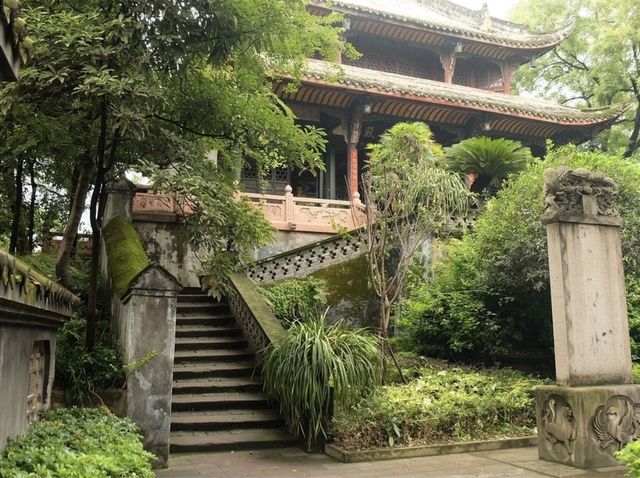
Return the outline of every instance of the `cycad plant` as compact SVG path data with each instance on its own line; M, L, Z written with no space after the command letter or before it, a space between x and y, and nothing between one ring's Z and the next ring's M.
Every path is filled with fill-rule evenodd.
M445 149L445 160L449 169L464 174L472 173L477 175L470 187L472 192L490 195L499 189L503 181L509 174L520 172L532 158L530 149L522 146L521 142L500 138L492 138L479 136L467 139L451 147Z
M292 433L305 438L309 449L320 438L327 438L327 426L331 416L333 407L348 407L379 380L379 367L376 338L363 330L349 330L342 323L326 324L325 315L308 321L294 323L280 342L269 347L264 354L262 365L264 388L269 398L279 403L280 412Z

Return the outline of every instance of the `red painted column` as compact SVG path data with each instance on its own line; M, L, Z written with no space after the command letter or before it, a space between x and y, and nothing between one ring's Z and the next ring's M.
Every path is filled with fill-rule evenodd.
M511 94L512 67L510 63L502 63L503 89L503 94Z
M347 165L348 179L349 201L357 191L358 193L359 184L358 157L358 153L357 144L349 143L347 146Z

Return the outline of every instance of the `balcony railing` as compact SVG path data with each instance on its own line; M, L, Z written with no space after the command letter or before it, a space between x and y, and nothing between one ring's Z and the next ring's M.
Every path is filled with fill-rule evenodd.
M359 194L355 194L352 201L332 200L315 198L297 197L293 196L291 186L286 186L284 196L249 193L241 193L246 197L257 207L262 210L265 216L278 230L287 231L326 233L332 234L344 229L350 231L364 225L366 218L364 206L360 200ZM153 192L150 188L140 187L133 198L132 211L135 216L160 219L166 217L178 219L193 210L189 207L183 208L174 197L161 196Z
M353 201L332 200L315 198L297 197L293 196L291 186L285 186L285 196L249 193L242 194L251 200L256 206L262 210L265 216L278 230L287 231L326 233L335 233L342 229L353 230L363 225L366 219L365 210L358 193L354 194Z

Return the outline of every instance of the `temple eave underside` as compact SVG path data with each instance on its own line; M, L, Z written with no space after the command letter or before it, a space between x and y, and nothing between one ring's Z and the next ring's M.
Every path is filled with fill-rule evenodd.
M458 99L429 98L401 92L391 92L372 87L338 84L331 84L317 80L304 80L295 92L288 91L285 81L276 86L277 95L292 106L312 105L321 110L338 115L349 110L356 101L366 101L370 106L369 118L384 117L395 119L421 121L431 125L439 125L463 137L476 132L481 127L487 134L524 139L534 142L544 142L547 138L562 141L576 141L585 140L609 126L620 113L613 113L594 118L578 118L558 118L546 113L535 114L527 110L521 111L512 106L478 105Z

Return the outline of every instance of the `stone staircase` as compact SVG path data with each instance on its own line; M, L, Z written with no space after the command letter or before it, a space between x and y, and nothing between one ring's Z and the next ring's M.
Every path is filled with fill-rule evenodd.
M299 443L285 431L284 424L277 411L270 406L262 392L262 384L254 374L255 356L250 350L227 304L215 302L199 289L185 289L178 299L173 384L170 448L171 453L234 450L244 450L288 446Z

